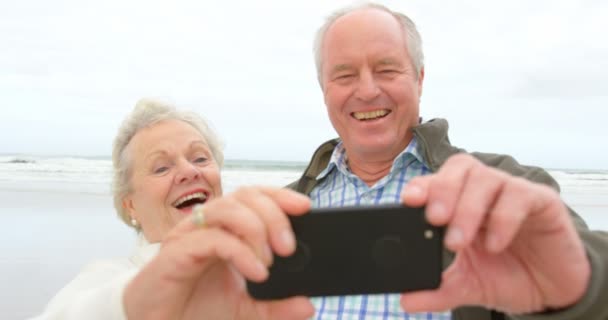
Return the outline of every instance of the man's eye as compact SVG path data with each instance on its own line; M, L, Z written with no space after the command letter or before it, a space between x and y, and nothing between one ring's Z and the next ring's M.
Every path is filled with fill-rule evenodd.
M392 74L397 72L396 70L388 69L386 70L381 70L380 73L387 74Z
M348 79L354 76L355 75L349 74L343 74L345 75L340 75L335 78L339 80Z
M168 167L164 166L163 167L159 167L154 170L153 172L156 174L160 174L166 172L168 169Z

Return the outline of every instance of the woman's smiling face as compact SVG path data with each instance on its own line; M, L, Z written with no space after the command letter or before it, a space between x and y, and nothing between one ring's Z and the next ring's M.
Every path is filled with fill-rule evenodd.
M159 242L178 221L191 214L192 208L195 204L203 203L222 194L220 170L203 136L192 126L185 122L177 120L165 120L140 130L134 135L127 147L126 154L130 163L131 172L130 179L131 192L123 199L123 205L128 211L131 217L138 221L146 238L150 242Z

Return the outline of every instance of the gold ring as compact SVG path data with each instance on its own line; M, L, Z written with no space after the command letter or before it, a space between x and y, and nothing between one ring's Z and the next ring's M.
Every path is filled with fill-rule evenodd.
M203 210L203 206L201 205L196 205L193 209L192 220L193 224L198 227L201 228L205 227L205 216Z

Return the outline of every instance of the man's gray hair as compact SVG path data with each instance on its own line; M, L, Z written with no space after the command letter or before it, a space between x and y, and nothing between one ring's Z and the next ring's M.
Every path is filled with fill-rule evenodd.
M322 68L323 64L322 57L322 52L323 42L327 31L336 20L343 16L352 12L364 9L377 9L389 13L399 22L406 37L406 48L408 52L417 76L419 76L424 64L424 56L422 46L422 39L413 21L404 14L393 11L385 6L374 3L366 3L343 8L336 11L327 18L325 22L316 33L313 47L318 80L322 87Z
M132 191L130 182L132 171L132 161L128 146L133 137L142 129L149 127L162 121L171 120L175 120L182 121L192 126L200 133L207 143L214 159L220 168L222 167L224 158L221 142L202 117L193 112L185 111L179 111L171 105L157 100L145 98L138 101L133 110L123 121L114 140L112 153L113 173L112 189L114 206L119 216L127 225L131 226L131 218L126 210L123 206L123 199Z

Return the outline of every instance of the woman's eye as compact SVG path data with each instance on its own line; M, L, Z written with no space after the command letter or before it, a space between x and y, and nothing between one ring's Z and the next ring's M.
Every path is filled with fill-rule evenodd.
M153 172L156 174L160 174L167 171L168 169L168 167L164 166L163 167L159 167L154 170Z
M198 157L193 161L196 163L202 163L208 160L207 159L206 157Z

